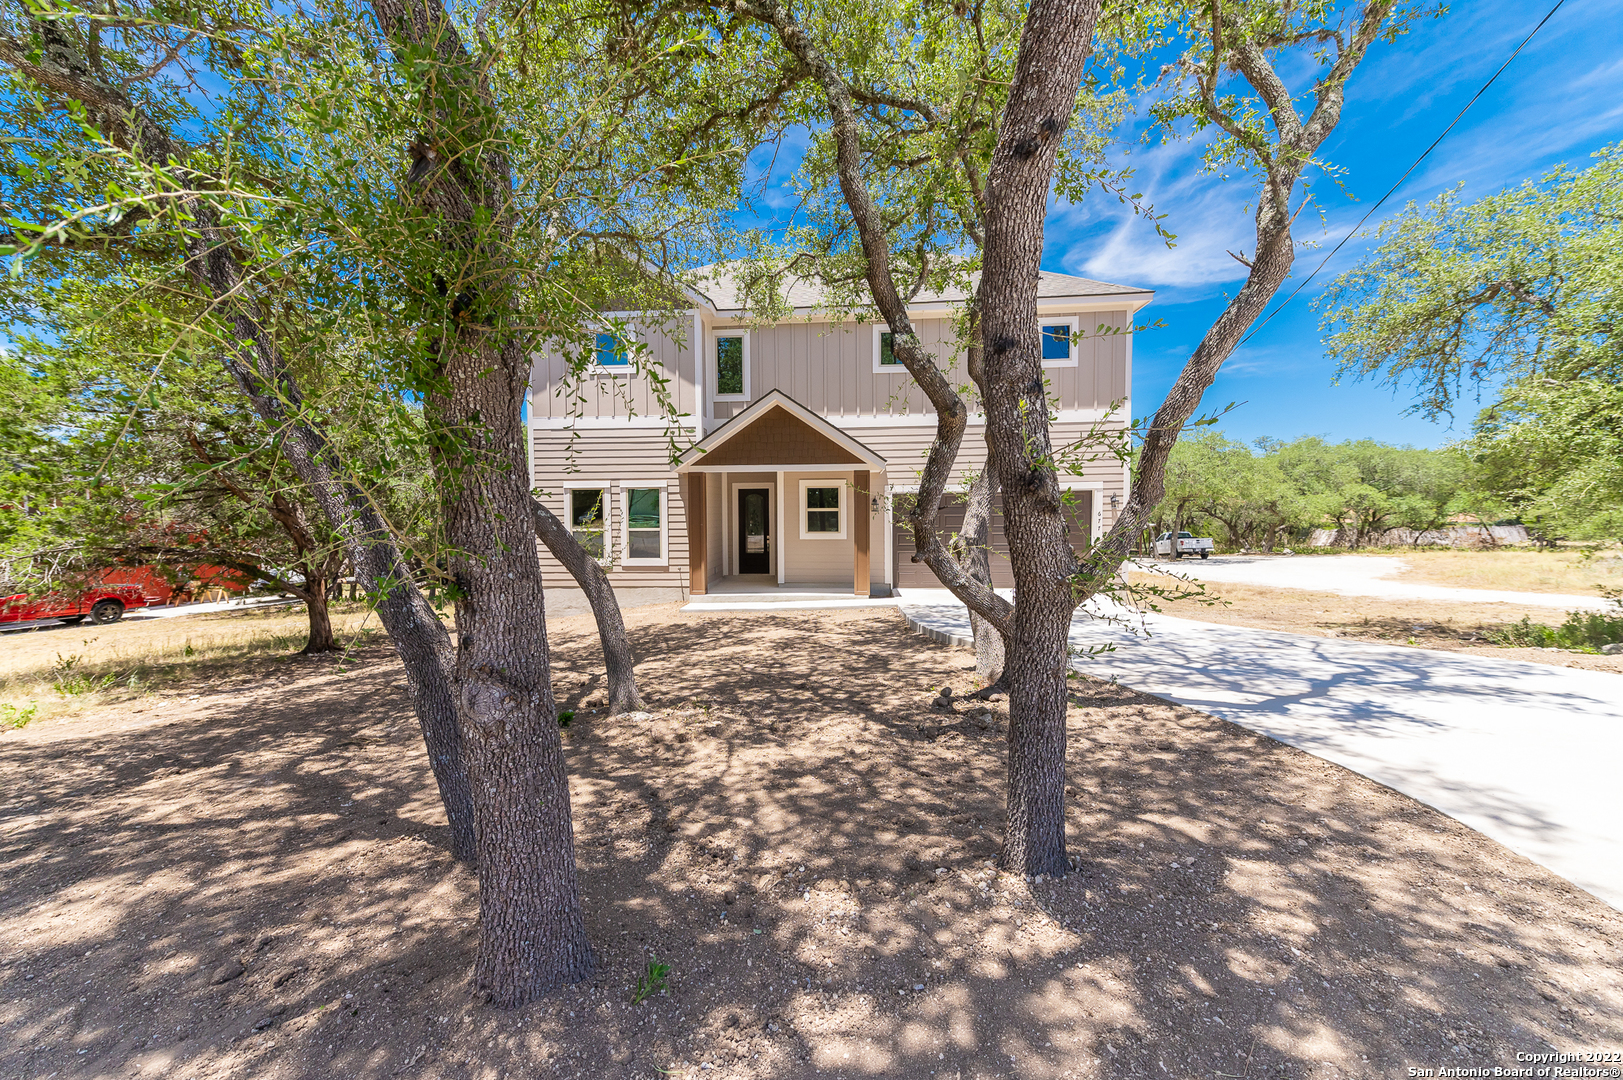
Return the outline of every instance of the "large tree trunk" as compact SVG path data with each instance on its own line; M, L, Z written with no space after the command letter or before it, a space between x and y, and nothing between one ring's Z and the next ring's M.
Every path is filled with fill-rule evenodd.
M459 484L448 497L447 535L455 553L450 568L459 590L457 680L466 719L465 748L474 789L479 849L481 941L473 972L476 991L501 1004L520 1004L547 990L585 978L595 967L579 897L567 772L549 673L549 656L540 576L519 407L530 365L523 350L508 346L503 357L463 343L445 359L452 392L439 419L466 441L450 474Z
M513 279L511 170L481 64L469 53L440 0L372 0L372 8L402 67L417 71L430 55L436 76L422 85L422 139L443 163L422 173L413 199L433 233L438 265L421 311L428 332L432 376L425 381L456 601L458 644L454 671L474 804L479 859L481 936L473 974L475 992L493 1002L512 1006L590 974L595 964L580 903L567 772L551 684L543 595L521 412L531 368L529 349L506 325Z
M1099 0L1035 0L1023 28L1011 93L1002 118L988 176L983 271L976 298L984 348L982 389L997 478L1003 490L1004 519L1017 595L1008 636L1009 734L1007 796L1009 822L999 862L1025 875L1063 875L1069 871L1064 828L1064 783L1070 626L1077 600L1071 580L1076 568L1050 443L1036 302L1048 191L1057 152L1072 115L1099 10Z
M282 450L301 479L310 486L334 530L349 546L359 573L379 596L378 613L399 653L450 826L451 850L458 859L469 862L475 855L472 798L462 760L460 733L450 679L451 650L447 631L412 583L389 531L365 493L341 478L347 475L336 452L319 429L309 423L299 387L267 327L271 319L245 283L233 230L221 225L217 211L200 197L178 200L193 224L185 250L185 267L238 345L219 357L267 426L283 435ZM188 150L165 128L133 104L125 90L100 78L88 65L67 21L41 20L34 24L47 46L38 60L7 55L7 61L61 100L82 104L89 121L110 141L184 191L196 177L184 171L175 176L173 163L188 160Z
M578 583L591 606L598 629L605 662L608 699L608 710L611 715L644 709L635 677L634 657L614 591L603 568L576 540L567 526L538 501L532 498L531 504L536 534L554 557L563 565Z

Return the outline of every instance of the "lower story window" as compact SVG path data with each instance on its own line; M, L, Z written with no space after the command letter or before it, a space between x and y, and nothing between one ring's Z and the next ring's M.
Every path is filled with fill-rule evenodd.
M574 538L588 554L597 559L603 559L605 552L606 518L606 491L600 488L587 489L574 489L570 491L570 522Z
M803 481L801 489L803 514L802 523L802 538L842 538L844 534L842 507L844 485L837 481Z
M664 488L631 488L626 488L626 563L662 563L664 559Z

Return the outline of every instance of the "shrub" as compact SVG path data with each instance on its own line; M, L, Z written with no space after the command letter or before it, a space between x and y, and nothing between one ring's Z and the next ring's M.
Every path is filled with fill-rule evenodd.
M1488 633L1486 638L1495 644L1506 647L1553 647L1578 651L1597 652L1602 646L1623 641L1623 599L1616 590L1604 590L1612 604L1610 611L1571 611L1558 628L1535 622L1524 616L1520 621Z

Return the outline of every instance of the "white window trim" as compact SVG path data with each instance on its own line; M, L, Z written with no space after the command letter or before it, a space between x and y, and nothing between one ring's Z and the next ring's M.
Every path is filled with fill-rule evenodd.
M1038 321L1039 349L1041 345L1042 327L1047 326L1067 325L1070 330L1070 358L1065 360L1041 360L1042 368L1054 368L1077 367L1079 362L1080 319L1077 315L1040 317Z
M799 482L799 498L797 515L799 520L799 539L804 540L845 540L848 533L848 511L850 500L847 490L850 486L850 480L843 478L826 478L802 478ZM809 532L808 525L807 491L814 487L820 488L833 487L839 491L839 504L837 508L839 528L837 533L819 532Z
M586 373L597 375L630 376L637 374L637 366L630 354L638 341L639 328L631 318L634 312L600 312L604 320L594 329L591 347L593 360L587 365ZM624 366L604 367L596 361L596 336L603 333L619 335L627 346L628 361ZM616 320L621 325L615 326Z
M669 530L668 485L663 481L622 481L618 482L620 492L619 505L620 515L621 557L617 564L622 567L657 567L669 565ZM660 533L661 555L656 559L640 559L630 557L629 499L632 489L642 490L649 489L658 490L660 502Z
M734 330L715 330L710 333L708 350L709 384L713 401L722 402L742 402L752 400L750 372L751 365L750 344L751 335L745 328ZM742 339L743 389L742 394L722 394L719 390L719 365L717 353L717 344L720 338L737 337Z
M873 325L872 350L872 363L874 374L895 374L908 375L907 367L899 361L892 365L881 365L881 334L890 333L890 327L884 323L877 323Z
M594 481L572 480L562 484L564 495L562 520L565 527L573 534L573 516L572 493L576 490L599 490L603 492L603 509L605 520L603 524L605 547L603 556L597 560L603 566L613 565L615 533L613 528L614 484L609 480Z

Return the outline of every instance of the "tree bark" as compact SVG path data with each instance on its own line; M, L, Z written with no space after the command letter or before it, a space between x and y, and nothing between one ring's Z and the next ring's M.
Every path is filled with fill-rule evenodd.
M996 477L992 463L994 455L992 429L988 426L982 429L987 449L987 463L974 479L968 492L960 539L963 545L958 558L968 575L988 590L993 588L990 563L990 529L994 503L998 493ZM969 610L977 677L983 686L972 696L985 700L1007 692L1007 684L1003 676L1007 661L1005 642L998 627L975 611ZM967 368L972 381L978 386L984 381L984 352L981 342L978 312L971 310L967 323Z
M340 650L332 628L327 593L328 582L324 579L307 577L305 599L309 629L308 640L301 654L317 654Z
M215 312L228 326L236 348L219 353L224 366L266 424L283 435L283 450L295 471L310 488L336 533L346 541L358 572L379 599L377 610L401 658L450 829L450 847L455 857L465 862L475 859L474 817L450 675L451 647L448 633L416 588L386 526L363 491L348 480L336 450L306 416L302 394L270 331L268 314L246 286L231 228L221 226L218 212L201 197L177 199L193 223L183 247L186 271L215 305ZM108 139L184 191L199 178L174 163L189 160L189 148L133 103L125 90L104 81L91 70L65 21L41 20L34 23L46 45L38 60L5 46L3 60L59 99L83 105L87 119Z
M985 353L983 392L989 431L994 433L992 465L1003 492L1004 522L1018 599L1006 634L1010 715L1007 790L1008 820L1000 865L1026 875L1064 876L1069 870L1064 831L1064 783L1070 626L1077 599L1070 580L1076 568L1050 438L1036 303L1048 190L1057 153L1073 111L1099 12L1099 0L1037 0L1029 7L1011 88L988 173L983 270L976 298Z
M990 562L990 526L997 485L989 460L987 466L976 476L967 494L964 519L959 536L959 561L968 575L989 589L993 587ZM1006 661L1004 642L1001 634L993 624L971 610L970 614L977 678L983 685L974 696L984 699L1000 693L1008 693L1003 677Z
M605 662L609 714L613 715L645 708L638 689L634 669L635 661L616 596L603 568L576 540L569 529L539 501L532 498L531 504L536 534L549 551L568 571L580 586L591 606L598 629Z
M504 326L516 265L511 248L513 204L511 169L483 69L467 49L440 0L371 0L379 24L414 79L429 56L435 68L421 95L422 142L436 149L438 163L419 176L414 201L433 230L439 265L433 280L444 310L423 304L432 376L427 397L456 597L458 644L454 671L474 803L479 859L481 937L472 975L476 994L501 1005L518 1005L548 990L586 978L595 966L580 904L567 772L551 683L543 595L521 411L531 369L528 345Z

